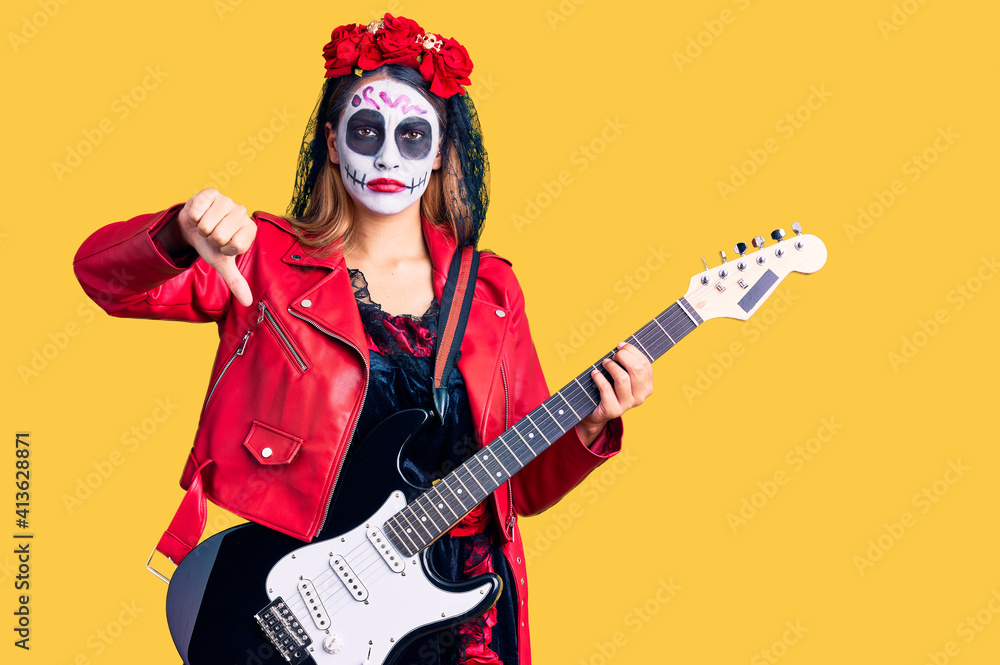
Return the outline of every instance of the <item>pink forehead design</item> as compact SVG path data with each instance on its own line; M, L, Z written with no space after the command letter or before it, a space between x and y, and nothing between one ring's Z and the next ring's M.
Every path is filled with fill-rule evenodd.
M399 95L394 101L385 91L379 92L379 98L392 109L399 107L404 114L407 114L414 110L421 115L428 114L427 110L412 103L409 97L405 94ZM367 86L362 91L362 95L354 95L352 102L352 107L358 107L364 102L381 112L381 108L375 99L368 96L370 92L374 92L373 86Z

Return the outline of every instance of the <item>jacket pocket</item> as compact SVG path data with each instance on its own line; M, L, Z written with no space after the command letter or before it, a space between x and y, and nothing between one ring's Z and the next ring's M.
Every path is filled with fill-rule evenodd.
M250 430L243 443L244 447L255 457L260 464L269 465L281 465L290 463L301 448L303 439L263 423L257 420L253 420Z
M300 348L293 340L287 329L283 326L266 300L262 297L259 302L258 307L259 313L257 322L258 326L262 325L271 332L289 360L302 374L309 369L311 365Z

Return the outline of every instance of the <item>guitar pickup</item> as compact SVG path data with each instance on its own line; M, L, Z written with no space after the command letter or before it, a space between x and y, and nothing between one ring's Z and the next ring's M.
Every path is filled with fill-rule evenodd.
M271 643L289 665L299 665L309 657L308 648L312 641L297 619L280 596L256 613L254 617Z
M378 528L372 528L367 531L367 537L389 567L394 572L399 573L404 570L404 562L402 558L389 543L387 539Z
M345 557L341 555L333 555L330 559L329 565L337 575L355 601L364 601L368 599L369 595L367 588L363 585L355 572L347 562Z
M298 586L299 593L302 599L310 610L310 615L319 630L325 630L330 627L330 620L326 609L323 604L315 587L311 580L303 579Z

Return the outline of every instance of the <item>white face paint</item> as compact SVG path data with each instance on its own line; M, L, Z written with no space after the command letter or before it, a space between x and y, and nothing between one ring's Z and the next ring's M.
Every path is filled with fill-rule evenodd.
M440 126L434 109L418 90L404 83L388 79L364 83L351 98L343 113L336 131L336 144L343 182L351 197L359 204L373 213L387 215L400 212L419 200L426 188L436 159L440 137Z

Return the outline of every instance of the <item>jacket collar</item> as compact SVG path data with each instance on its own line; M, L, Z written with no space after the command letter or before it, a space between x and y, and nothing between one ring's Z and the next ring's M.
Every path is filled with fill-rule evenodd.
M341 306L346 301L353 301L353 290L339 241L334 246L328 253L321 255L303 246L296 240L282 256L282 263L299 268L320 268L330 270L327 274L296 296L286 305L294 315L307 321L328 333L345 340L360 351L367 346L364 331L356 308ZM436 297L441 300L451 260L457 244L446 231L422 217L421 221L423 235L431 259L433 288ZM291 234L295 234L286 219L256 212L259 218L267 220ZM367 363L367 353L362 353Z
M424 239L430 255L433 271L433 285L436 297L441 298L451 260L457 244L447 231L422 216L421 222ZM313 250L303 247L297 240L283 256L282 261L289 265L327 268L333 271L346 270L339 240L335 243L332 250L322 255L315 254ZM292 235L296 235L288 221L284 218L257 211L254 216L270 222Z

